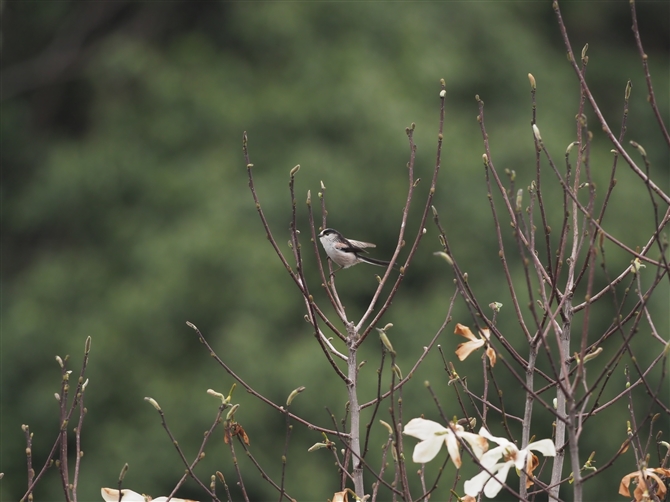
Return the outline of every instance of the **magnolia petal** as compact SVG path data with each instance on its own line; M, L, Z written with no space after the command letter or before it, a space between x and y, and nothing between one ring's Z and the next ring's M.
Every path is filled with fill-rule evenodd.
M483 489L486 483L490 478L489 472L482 471L470 479L465 481L464 486L464 491L468 496L476 497Z
M529 443L526 449L531 450L537 451L541 453L545 456L556 456L556 450L553 441L550 439L544 439L535 442Z
M484 328L480 330L481 335L487 340L490 340L490 329L488 328Z
M632 478L639 476L639 472L634 472L628 474L623 477L620 483L619 490L618 494L628 497L630 496L629 487Z
M138 493L128 489L122 489L121 492L123 502L145 502L149 499ZM119 491L115 489L105 488L101 488L101 496L105 502L119 502Z
M486 354L490 362L491 367L494 367L496 363L496 355L495 351L492 347L488 346L486 350Z
M414 449L412 458L415 463L425 464L433 460L440 450L445 438L438 436L434 436L417 444Z
M518 450L518 452L510 459L513 463L516 469L520 471L526 467L526 458L531 454L529 450L527 449Z
M665 494L667 490L664 482L654 473L655 469L645 469L645 474L654 479L657 485L656 494L661 500L665 499Z
M334 493L333 497L332 502L348 502L348 493L346 490L344 491Z
M477 339L473 333L471 332L470 328L466 326L459 323L455 326L455 330L454 333L460 335L473 341L477 341Z
M422 440L428 439L438 434L444 434L448 430L439 423L421 418L414 418L407 423L403 431L404 434L412 436Z
M452 461L457 468L461 467L462 463L459 450L459 446L458 441L454 433L448 433L445 440L447 449L452 460Z
M495 467L499 460L505 453L508 446L504 445L502 446L498 446L491 449L484 453L480 459L480 463L485 469L491 470Z
M496 472L494 477L489 480L484 487L484 493L487 498L494 498L500 491L503 487L504 482L505 483L507 475L511 467L514 465L513 462L506 462L503 464L498 464L499 468L498 472Z
M478 339L472 341L466 342L459 344L455 352L460 361L465 360L470 354L478 349L485 344L484 340Z
M152 498L124 488L121 492L121 500L124 502L166 502L169 498L164 496L156 498ZM105 502L119 502L119 490L107 488L102 488L101 493L102 497ZM174 497L169 500L176 502L197 502L189 499L174 498Z
M169 500L172 502L197 502L190 499L187 499L175 498L174 497ZM167 502L168 498L169 497L162 496L157 498L151 499L151 502Z
M526 471L527 475L526 482L526 488L528 488L534 484L533 477L534 479L533 473L535 469L539 466L539 460L537 456L530 451L528 457L526 464Z
M633 495L635 500L638 501L643 500L646 492L646 484L643 479L642 475L639 471L635 471L624 476L620 483L619 490L619 494L628 497L630 496L629 486L632 479L637 479L637 485ZM670 476L670 469L660 468L648 468L644 470L644 477L650 477L655 481L657 486L656 491L656 496L660 499L664 499L667 489L664 482L656 473L666 477Z
M461 432L457 435L464 439L472 448L473 452L479 460L486 451L487 451L488 447L488 443L486 439L480 435L468 432Z
M529 451L531 450L538 451L545 456L555 456L556 452L554 444L551 439L544 439L535 442L529 443L527 447L519 451L519 453L516 457L515 464L516 469L520 470L524 468L528 468L527 463L527 458L529 464L532 460L531 456L535 456ZM526 472L532 473L532 469ZM539 460L536 461L539 465Z
M635 502L649 502L650 500L649 494L646 487L645 483L638 483L634 491L633 495Z
M485 428L481 426L479 433L479 435L484 437L490 441L492 441L501 446L505 446L512 443L505 438L492 436L489 431Z

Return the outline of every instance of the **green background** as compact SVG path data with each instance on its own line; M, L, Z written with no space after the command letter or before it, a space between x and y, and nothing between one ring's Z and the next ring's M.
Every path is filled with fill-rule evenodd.
M457 258L482 304L501 301L500 330L525 355L502 272L486 192L475 93L485 101L486 123L496 168L516 170L518 187L526 188L535 176L528 72L537 79L537 120L544 142L560 166L566 146L574 139L580 87L566 57L550 2L2 2L2 313L0 500L18 500L26 488L24 424L34 433L33 457L38 470L57 436L59 372L54 356L70 355L69 367L78 373L86 337L92 337L79 500L99 500L100 486L114 487L123 463L131 465L124 486L156 496L168 494L184 469L146 396L157 399L188 458L193 458L218 406L205 389L227 393L233 381L212 359L185 322L194 322L225 361L255 389L279 404L299 385L308 387L293 403L293 411L322 427L334 427L325 408L342 417L346 395L303 320L304 303L266 239L249 191L242 152L242 132L247 131L258 194L275 236L286 254L290 213L288 170L300 163L296 186L307 278L318 301L325 302L310 244L304 201L309 189L314 200L322 180L327 188L328 223L350 237L377 243L374 257L386 258L393 250L406 193L407 126L416 123L418 188L407 231L415 234L435 161L440 79L446 79L447 92L442 165L435 202ZM633 82L627 137L646 147L657 185L668 188L668 153L646 100L644 76L633 40L628 2L567 2L561 6L576 54L589 43L588 80L613 131L619 131L626 80ZM449 267L431 254L440 248L432 222L391 310L382 321L395 324L389 334L405 374L444 320L454 287ZM305 453L322 435L296 425L289 446L286 488L298 500L325 500L340 487L329 452ZM607 219L611 232L632 247L644 245L654 222L644 186L621 163ZM238 388L232 401L241 405L236 417L250 436L252 453L275 480L280 478L285 419ZM639 2L638 13L659 103L667 124L669 5L665 2ZM440 417L422 382L430 379L448 416L461 415L438 352L434 350L404 390L404 422L422 413L435 420ZM627 406L623 401L589 423L581 452L584 459L596 449L597 466L606 463L625 439ZM338 289L352 319L361 314L375 289L378 269L364 265L338 273ZM454 322L474 325L461 298L457 299L452 321L438 341L475 392L480 394L481 364L475 356L460 364L455 357ZM606 473L587 484L585 500L615 500L620 476L636 469L631 450ZM197 471L206 483L215 469L223 472L238 500L232 461L218 428ZM593 135L592 172L602 194L611 173L611 147L588 108ZM363 345L362 402L373 398L380 357L376 334ZM521 415L522 390L502 366L495 369L508 409ZM245 457L240 459L251 500L277 499ZM63 500L58 475L53 468L35 490L36 500ZM667 338L667 281L651 301L657 327ZM614 315L610 305L593 310L590 328L598 337ZM616 275L628 265L631 257L611 247L607 266ZM557 229L562 212L557 189L546 187L551 219ZM550 416L539 411L532 432L540 438L551 434ZM454 471L450 462L434 500L446 500ZM370 457L376 463L385 432L375 425ZM621 366L603 396L610 399L623 388ZM178 495L203 500L203 492L190 480ZM503 435L497 415L489 421L494 435ZM463 473L465 480L477 470L466 458ZM427 467L429 483L443 457ZM613 355L619 341L612 339L604 353ZM543 180L556 181L545 162ZM511 263L523 287L519 260ZM649 409L639 393L641 416ZM404 442L408 457L415 440ZM507 240L508 218L501 218Z

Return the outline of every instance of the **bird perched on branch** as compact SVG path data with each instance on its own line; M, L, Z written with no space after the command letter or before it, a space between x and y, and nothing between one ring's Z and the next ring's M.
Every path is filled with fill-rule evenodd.
M331 228L326 228L319 233L319 238L325 251L330 259L342 268L348 268L362 262L384 267L388 266L390 262L372 258L362 255L368 252L364 248L372 248L377 246L374 244L345 238L341 233Z

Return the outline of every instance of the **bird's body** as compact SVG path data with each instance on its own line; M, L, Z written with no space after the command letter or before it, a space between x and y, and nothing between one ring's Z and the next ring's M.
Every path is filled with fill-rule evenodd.
M337 230L327 228L319 233L319 238L326 253L331 260L342 268L348 268L362 262L384 267L388 266L390 262L367 257L362 255L368 252L364 249L376 247L375 244L344 238Z

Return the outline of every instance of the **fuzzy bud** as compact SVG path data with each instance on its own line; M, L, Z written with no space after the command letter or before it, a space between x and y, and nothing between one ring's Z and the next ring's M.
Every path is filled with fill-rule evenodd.
M124 478L128 471L129 467L128 463L125 463L124 466L123 466L119 476L119 481L123 481Z
M641 262L639 258L636 258L631 262L630 271L633 274L637 274L640 270L642 268L646 268L646 265Z
M446 253L441 251L439 252L434 252L433 255L443 258L450 266L453 266L453 261L449 255Z
M148 402L158 411L162 411L157 401L150 397L145 397L144 400Z
M316 443L308 449L308 452L312 452L323 448L326 448L330 445L323 443Z
M584 362L587 362L591 360L596 358L603 350L603 348L602 347L598 347L598 348L591 352L585 355L584 360Z
M637 149L640 154L642 157L646 157L647 155L646 151L645 150L641 145L634 141L630 141L631 146L632 146Z
M530 84L532 90L534 91L536 88L536 82L534 76L530 73L528 73L528 77Z
M493 302L489 304L489 306L495 313L499 312L503 305L502 303L498 302Z
M235 411L236 412L240 406L239 404L236 404L232 406L227 415L226 418L226 420L230 421L231 420L234 418Z
M383 329L380 329L376 328L379 333L380 338L383 344L389 352L395 355L395 352L392 345L385 332Z
M300 386L292 391L287 399L286 404L288 406L290 406L293 400L299 393L303 392L306 388L305 386Z
M226 404L227 400L225 396L221 393L217 392L212 389L207 389L207 394L213 397L217 398L221 400L222 404Z
M386 422L382 420L379 420L380 424L386 428L388 432L389 436L393 434L393 430L391 426Z
M536 124L532 124L533 133L536 139L540 144L542 141L539 129Z
M517 192L515 206L516 204L516 213L520 213L522 209L523 193L523 189L519 189Z

